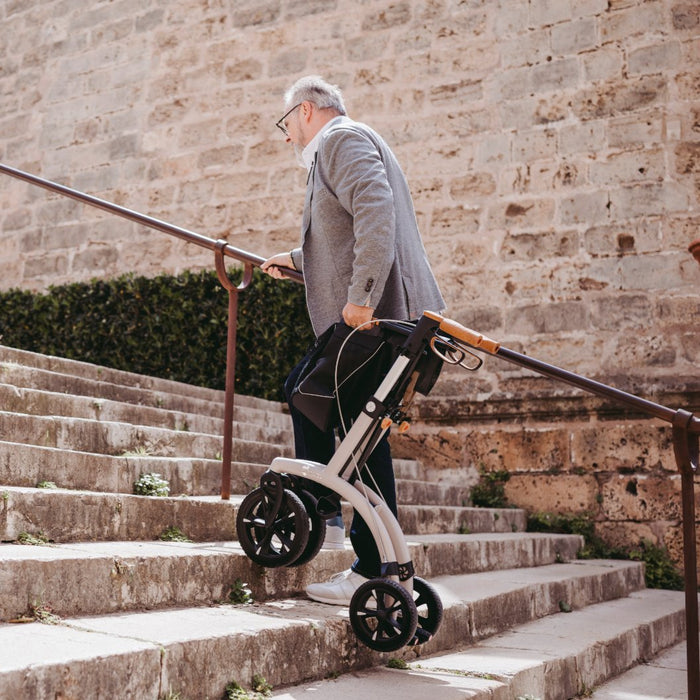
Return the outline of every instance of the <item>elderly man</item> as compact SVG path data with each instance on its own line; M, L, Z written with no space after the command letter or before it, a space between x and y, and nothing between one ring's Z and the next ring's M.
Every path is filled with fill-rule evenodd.
M277 124L309 173L301 229L301 247L268 258L260 268L275 278L281 277L280 268L287 267L302 271L306 286L307 306L314 333L319 336L332 324L342 321L352 327L369 328L372 318L417 319L424 310L443 310L445 305L427 259L418 228L408 183L391 149L374 130L347 117L341 91L318 76L307 76L297 81L285 94L285 114ZM356 513L349 533L357 558L351 569L334 575L328 583L312 584L306 588L309 598L331 604L348 605L355 590L367 579L380 575L380 560L374 540L366 525ZM297 457L327 463L334 452L335 434L322 432L291 406ZM389 443L385 435L366 464L389 508L396 514L396 495ZM284 388L288 398L302 368L304 360L291 373Z

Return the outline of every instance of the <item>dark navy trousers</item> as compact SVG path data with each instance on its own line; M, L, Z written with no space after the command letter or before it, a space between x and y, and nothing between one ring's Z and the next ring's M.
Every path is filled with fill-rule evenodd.
M291 394L306 363L306 357L292 369L285 383L284 391L293 423L296 458L307 459L327 465L335 451L336 431L332 429L325 432L318 428L291 404ZM387 431L375 448L362 472L362 479L373 491L377 488L393 514L397 516L396 488L390 448ZM374 538L364 520L355 511L351 526L350 535L352 545L357 557L352 567L353 571L367 578L372 578L380 575L381 562ZM374 480L368 477L368 472Z

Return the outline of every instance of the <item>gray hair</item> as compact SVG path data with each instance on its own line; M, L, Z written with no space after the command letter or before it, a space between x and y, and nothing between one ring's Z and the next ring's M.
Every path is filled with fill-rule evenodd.
M313 102L320 108L331 108L343 115L347 115L341 91L338 86L329 83L319 76L311 75L298 79L285 93L285 104L288 108L305 101Z

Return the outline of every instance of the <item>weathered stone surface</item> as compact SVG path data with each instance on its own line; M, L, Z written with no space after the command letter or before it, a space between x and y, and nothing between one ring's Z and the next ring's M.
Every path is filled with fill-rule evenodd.
M508 502L518 507L524 508L530 512L537 511L560 513L593 512L597 506L598 485L593 475L559 474L513 474L505 486L505 491Z

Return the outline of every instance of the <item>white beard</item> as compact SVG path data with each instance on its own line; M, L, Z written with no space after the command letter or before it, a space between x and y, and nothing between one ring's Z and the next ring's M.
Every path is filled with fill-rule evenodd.
M298 165L308 171L310 167L306 163L303 157L303 148L297 144L293 144L294 152L296 161Z

